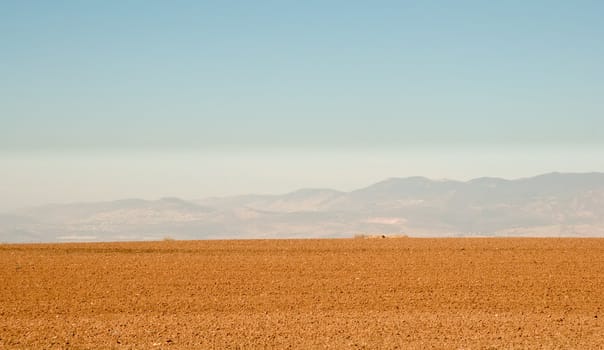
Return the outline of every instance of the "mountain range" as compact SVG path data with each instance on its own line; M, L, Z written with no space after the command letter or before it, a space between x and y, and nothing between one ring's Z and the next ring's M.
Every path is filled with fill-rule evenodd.
M511 180L483 177L464 182L449 180L431 180L423 177L393 178L348 193L329 189L304 189L281 195L248 195L187 200L176 198L164 198L157 200L128 199L106 202L44 205L0 214L0 242L113 241L127 240L184 239L283 238L350 237L361 234L375 234L428 236L604 236L604 173L551 173L534 177Z

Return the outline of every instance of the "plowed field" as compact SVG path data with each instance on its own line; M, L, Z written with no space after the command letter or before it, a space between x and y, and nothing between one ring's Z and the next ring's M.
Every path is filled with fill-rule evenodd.
M139 349L182 348L218 349L239 348L390 348L413 349L564 348L585 349L604 348L604 239L435 239L388 238L382 239L212 241L185 241L35 245L0 245L0 348L135 348Z

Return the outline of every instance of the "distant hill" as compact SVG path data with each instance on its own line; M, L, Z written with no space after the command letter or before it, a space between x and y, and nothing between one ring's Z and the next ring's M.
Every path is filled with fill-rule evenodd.
M406 234L418 236L604 236L604 173L565 174L551 173L529 178L510 180L495 178L478 178L465 182L446 180L431 180L423 177L393 178L350 192L343 192L327 189L305 189L282 195L248 195L188 201L176 198L165 198L153 201L137 199L129 199L110 202L47 205L0 215L0 242L159 239L166 237L182 239L252 238L317 237L341 237L364 233Z

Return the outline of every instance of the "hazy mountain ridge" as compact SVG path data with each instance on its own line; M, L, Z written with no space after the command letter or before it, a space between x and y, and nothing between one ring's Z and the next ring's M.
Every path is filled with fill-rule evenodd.
M529 178L510 180L495 178L479 178L464 182L449 180L431 180L423 177L393 178L350 192L342 192L328 189L305 189L282 195L249 195L188 201L176 198L164 198L154 201L130 199L107 202L40 206L0 215L0 242L74 240L123 240L158 239L167 236L179 239L293 237L340 237L369 232L416 235L508 235L593 236L604 235L604 173L565 174L552 173Z

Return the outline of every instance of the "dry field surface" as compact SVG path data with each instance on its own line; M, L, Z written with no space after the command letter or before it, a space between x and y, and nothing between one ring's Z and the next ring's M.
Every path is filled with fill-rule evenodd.
M33 245L0 245L0 349L95 348L156 349L303 348L497 349L530 348L590 349L604 348L604 239L435 239L388 238L384 239L202 241Z

